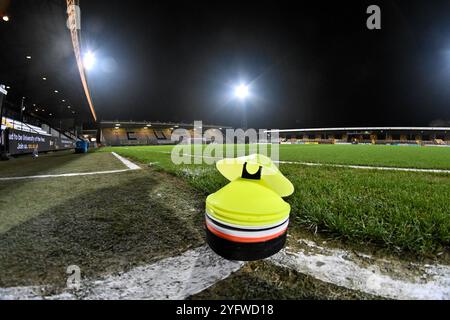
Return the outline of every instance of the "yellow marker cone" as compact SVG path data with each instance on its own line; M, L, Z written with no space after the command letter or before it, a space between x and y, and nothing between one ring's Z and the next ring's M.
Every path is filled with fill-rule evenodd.
M282 174L269 158L261 155L251 155L251 156L233 159L224 159L217 163L218 170L231 182L225 187L208 197L206 203L206 228L208 245L217 253L227 259L246 261L264 259L276 253L284 247L286 239L289 222L290 206L281 197L290 195L295 191L292 183L286 178Z

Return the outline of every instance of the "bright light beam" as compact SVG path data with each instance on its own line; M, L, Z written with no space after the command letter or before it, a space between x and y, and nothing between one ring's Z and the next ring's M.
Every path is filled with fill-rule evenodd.
M83 64L86 70L90 70L94 67L96 60L94 53L93 53L90 51L86 53L83 59Z
M240 99L245 99L249 96L250 92L248 86L244 85L239 85L239 86L235 88L235 96L239 98Z

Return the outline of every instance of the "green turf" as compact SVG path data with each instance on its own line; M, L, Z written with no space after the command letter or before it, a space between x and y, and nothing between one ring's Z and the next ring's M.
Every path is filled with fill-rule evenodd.
M446 169L450 170L450 148L440 147L389 146L373 145L280 145L280 160L285 161L291 161L311 163L351 165L375 166L409 168L432 169ZM151 162L157 156L153 153L170 153L173 147L171 146L156 146L152 147L120 147L121 152L125 153L130 157L145 162ZM239 151L248 151L248 146L237 145L234 149L235 155ZM226 155L226 147L224 146L223 155ZM112 149L106 148L107 152Z
M450 244L450 174L442 174L361 170L326 167L311 167L299 165L282 165L281 169L293 183L296 189L295 194L286 200L292 205L293 222L312 230L319 230L350 242L373 243L393 249L423 255L432 255L447 250ZM391 165L407 167L417 167L417 159L422 159L421 166L425 168L446 168L444 159L449 156L450 149L407 147L351 146L281 146L280 158L284 160L316 162L333 162L342 164ZM184 178L192 185L206 195L215 191L228 182L215 170L214 166L200 165L186 165L176 166L171 162L170 153L171 147L121 147L112 149L106 148L101 151L109 151L113 150L126 157L148 164ZM379 152L369 164L370 154ZM355 158L367 160L356 163ZM317 152L316 158L312 158L313 152ZM331 150L335 153L333 158Z
M396 146L366 145L280 145L280 158L283 160L333 164L360 165L411 168L438 169L450 169L450 148L432 147Z

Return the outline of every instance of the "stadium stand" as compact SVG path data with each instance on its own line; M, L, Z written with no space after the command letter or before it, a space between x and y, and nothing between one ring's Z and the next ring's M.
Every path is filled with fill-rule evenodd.
M103 145L113 146L130 145L154 145L158 144L158 140L153 130L146 128L104 128L102 131L102 136L101 140Z
M156 136L158 140L165 140L167 139L166 136L165 136L163 131L158 130L154 130L155 136Z
M145 145L159 145L176 144L172 140L172 131L179 128L187 129L193 138L193 125L191 124L176 123L146 122L136 122L130 121L126 122L120 121L102 121L100 124L99 140L102 146L122 146ZM230 129L228 127L209 125L205 125L204 130L213 129Z
M398 145L433 146L450 146L450 128L414 127L394 127L390 128L382 127L377 128L328 128L306 129L270 130L267 132L277 132L280 136L280 143L287 144L347 144L351 143L356 144Z
M13 129L14 130L18 130L23 132L34 133L46 136L51 136L51 135L48 131L44 130L40 127L35 126L30 124L23 123L23 122L3 117L2 120L1 125L1 129L4 130L7 128Z

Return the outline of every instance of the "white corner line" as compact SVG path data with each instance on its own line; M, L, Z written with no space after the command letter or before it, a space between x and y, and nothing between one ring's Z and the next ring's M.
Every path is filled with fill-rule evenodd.
M433 265L409 264L410 268L414 266L421 273L413 277L395 275L382 271L381 265L388 265L388 269L398 269L393 261L377 259L367 255L368 261L363 265L355 260L355 253L339 249L323 248L305 241L309 248L294 252L288 252L287 248L266 260L276 265L293 270L330 284L386 298L400 300L450 300L450 266L437 264ZM310 252L311 247L314 251Z
M164 299L175 300L180 300L199 293L241 269L244 263L225 260L213 252L208 246L204 246L185 252L178 256L166 258L151 264L137 267L127 272L105 276L99 279L89 279L81 281L81 288L80 292L66 291L58 295L48 296L41 296L43 287L34 286L30 287L0 288L0 300L38 300L42 299L53 300L140 300L144 299L151 300L160 300Z
M52 178L71 177L86 176L99 175L110 174L121 173L129 171L140 170L141 168L135 164L113 152L111 153L124 164L128 168L126 169L114 170L106 171L74 173L61 174L39 175L32 176L12 177L0 177L0 181L13 181L19 180L42 179Z
M130 170L139 170L142 168L137 165L121 156L114 152L111 153L126 166Z
M96 175L109 174L120 173L130 171L130 169L124 169L120 170L116 170L106 171L97 172L77 173L62 174L50 175L42 175L32 176L14 177L10 177L0 178L0 181L12 181L17 180L38 179L54 178L67 177L87 176Z

